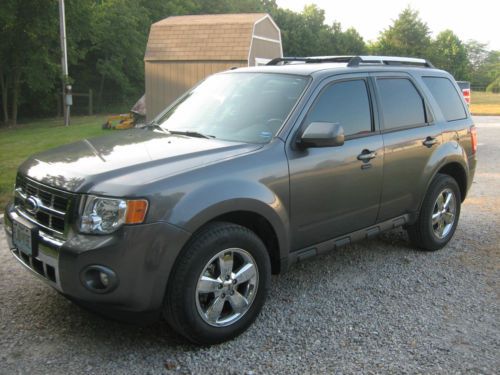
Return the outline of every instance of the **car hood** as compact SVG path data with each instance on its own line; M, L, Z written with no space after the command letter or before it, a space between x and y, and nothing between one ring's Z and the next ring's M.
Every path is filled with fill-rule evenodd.
M197 138L180 135L168 134L155 130L134 129L127 131L114 132L110 135L92 139L87 139L53 149L34 155L23 163L20 168L20 173L38 181L60 189L76 192L89 192L95 184L114 178L121 177L120 181L127 181L127 175L136 186L136 172L140 171L142 182L164 178L208 164L249 152L261 147L261 145L231 142L214 139Z

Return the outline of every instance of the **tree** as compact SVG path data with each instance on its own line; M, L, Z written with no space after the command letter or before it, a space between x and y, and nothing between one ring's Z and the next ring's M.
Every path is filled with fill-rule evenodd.
M484 79L484 82L487 82L486 91L493 92L500 92L500 51L494 50L496 51L490 51L478 70L478 75Z
M430 33L427 24L420 19L418 11L414 11L409 6L400 13L398 17L389 28L385 30L381 33L377 42L371 47L376 54L387 55L422 57L428 57L430 44L431 44Z
M2 98L2 105L3 121L5 124L9 123L9 100L11 73L11 69L9 53L12 49L13 40L12 37L12 32L16 18L16 6L15 2L11 0L8 0L3 3L1 12L0 13L0 35L3 35L0 39L0 94Z
M26 0L22 1L10 0L2 5L2 34L0 50L1 54L0 72L2 85L2 107L4 114L4 122L15 125L17 121L18 108L22 98L22 87L25 83L30 90L38 92L42 96L47 93L47 85L54 77L57 67L56 62L52 58L54 46L46 41L53 40L54 32L54 18L50 16L53 10L57 11L57 3L47 3L42 0Z
M96 7L93 25L94 31L92 40L93 46L86 62L95 70L99 77L98 91L98 100L101 105L105 88L121 101L142 95L142 89L138 92L137 88L142 86L144 75L143 60L150 22L148 14L142 6L136 0L109 0Z
M449 72L458 80L468 80L470 77L470 64L468 60L467 48L455 34L450 30L445 30L437 35L436 39L431 43L430 58L434 65L439 68Z
M2 10L0 14L1 35L0 42L0 83L2 94L2 102L3 122L13 125L17 123L18 111L21 104L30 100L30 106L42 108L55 104L54 92L58 91L61 83L60 56L58 9L56 1L32 0L5 0L2 5ZM68 51L69 61L75 64L85 55L88 47L82 42L88 35L90 18L89 13L93 0L68 0L66 9L67 21L70 31L68 35Z
M307 5L301 13L297 13L287 9L278 8L272 12L272 16L281 30L282 41L284 50L284 55L289 56L312 56L316 55L327 54L328 47L325 43L329 32L328 26L324 24L324 11L320 9L315 5Z
M500 80L500 51L487 51L487 45L474 40L467 41L466 47L468 56L471 66L471 71L470 75L471 85L480 89L488 89L491 91L497 90L496 88Z
M229 13L249 13L264 12L264 3L259 0L240 0L236 1L232 0L195 0L195 9L194 13L199 14L206 14Z
M478 69L488 55L487 44L479 42L475 40L470 40L464 45L467 51L468 59L470 63L472 69L474 70Z
M487 46L476 41L463 42L450 30L443 31L432 42L427 24L421 20L418 13L409 7L403 10L387 29L381 32L377 41L368 47L355 28L343 30L340 23L325 24L325 12L314 5L305 6L301 13L278 7L275 0L66 0L67 41L70 77L75 93L92 89L96 94L101 110L111 104L130 105L144 92L144 69L143 60L149 30L152 23L169 16L191 14L254 12L268 12L281 29L284 52L286 56L352 55L370 52L374 54L412 56L429 58L437 66L449 71L458 79L470 79L472 85L497 90L499 83L499 51L488 51ZM0 108L4 123L16 123L19 109L22 116L41 116L54 113L56 100L60 100L61 80L59 29L57 0L2 0L0 15L0 92L2 104Z
M303 11L299 13L294 12L287 9L275 8L270 9L271 14L281 30L282 40L285 56L308 56L361 54L366 51L366 46L364 40L355 29L351 28L343 31L340 23L334 22L331 27L325 24L325 13L315 5L309 5L304 7Z
M328 49L327 54L332 55L361 55L365 53L367 48L363 39L360 35L354 28L350 28L343 32L340 22L334 22L332 26L329 29L329 35L326 37L328 45Z

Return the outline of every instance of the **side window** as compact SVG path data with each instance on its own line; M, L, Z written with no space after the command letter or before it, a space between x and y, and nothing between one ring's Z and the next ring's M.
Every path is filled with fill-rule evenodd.
M339 123L344 129L346 136L352 136L371 132L372 128L371 113L367 88L365 80L351 80L335 83L328 87L321 93L308 114L306 120L307 123L316 122L324 122Z
M464 107L457 91L452 83L449 79L440 77L422 77L425 84L429 89L440 108L446 120L449 121L463 119L467 117Z
M407 127L426 124L426 120L424 103L422 98L411 81L405 78L378 78L377 82L384 122L384 129L387 130L404 127Z

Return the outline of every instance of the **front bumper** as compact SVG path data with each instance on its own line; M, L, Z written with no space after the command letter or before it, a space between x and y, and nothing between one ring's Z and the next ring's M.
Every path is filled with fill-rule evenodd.
M188 232L167 223L161 222L123 227L111 235L93 235L73 234L64 242L42 235L38 244L38 255L34 257L28 256L14 247L12 241L12 220L19 220L19 215L11 203L6 209L4 219L8 243L14 257L26 268L63 294L72 299L80 302L84 305L105 311L115 310L130 312L142 312L160 310L162 305L169 274L178 254L190 236ZM118 284L115 289L106 294L92 292L84 286L81 280L81 272L90 265L101 265L113 270L118 278Z

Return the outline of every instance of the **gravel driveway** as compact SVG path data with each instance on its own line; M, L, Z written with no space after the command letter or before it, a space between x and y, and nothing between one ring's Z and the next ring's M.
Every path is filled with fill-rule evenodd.
M500 260L500 118L477 118L479 141L479 164L472 190L464 205L456 235L447 247L438 252L426 253L409 249L405 232L396 230L379 237L294 266L289 273L273 278L270 296L256 323L243 335L231 342L209 348L200 348L188 345L161 323L151 327L136 327L107 320L79 308L37 280L17 264L7 249L3 227L0 232L0 374L138 374L191 373L226 374L388 373L500 373L499 289Z

